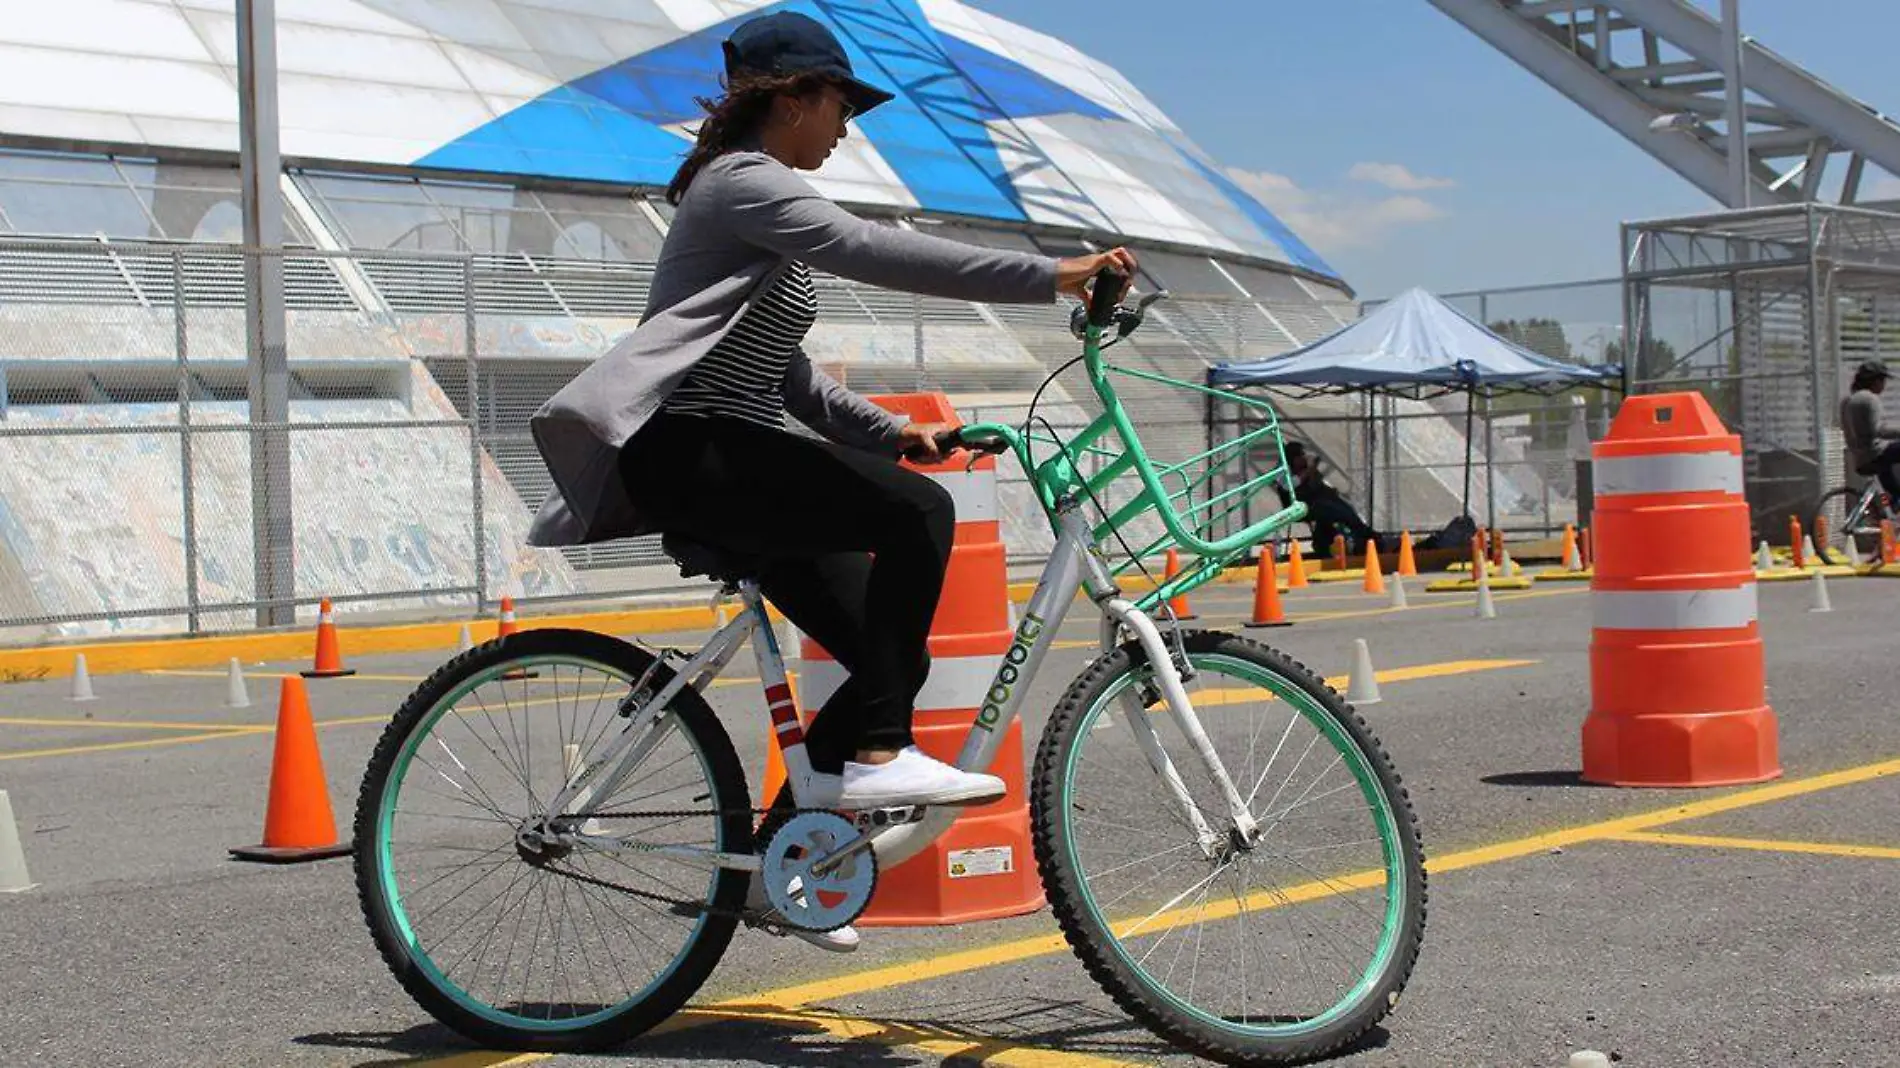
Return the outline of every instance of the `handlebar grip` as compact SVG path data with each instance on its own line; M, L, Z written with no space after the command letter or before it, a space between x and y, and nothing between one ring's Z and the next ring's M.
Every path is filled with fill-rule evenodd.
M959 449L966 449L974 452L992 454L1000 454L1008 450L1008 445L1000 440L977 442L965 441L962 437L962 428L953 428L936 433L933 440L940 455L946 456ZM903 451L903 457L915 461L922 459L921 451L915 447Z
M1095 277L1088 307L1089 322L1098 327L1106 327L1112 323L1114 313L1122 293L1123 277L1110 269L1104 268Z

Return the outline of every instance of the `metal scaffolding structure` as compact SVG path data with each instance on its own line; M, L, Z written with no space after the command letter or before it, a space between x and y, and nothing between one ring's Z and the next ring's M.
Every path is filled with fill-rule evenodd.
M1624 224L1623 233L1625 348L1629 393L1698 390L1706 396L1729 428L1743 438L1746 490L1758 538L1785 537L1788 515L1807 515L1820 493L1861 479L1844 466L1837 408L1855 364L1900 349L1900 212L1807 203Z

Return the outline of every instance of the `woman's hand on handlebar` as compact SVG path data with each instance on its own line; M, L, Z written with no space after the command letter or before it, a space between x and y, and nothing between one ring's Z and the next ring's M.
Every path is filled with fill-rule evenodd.
M1120 275L1123 281L1117 300L1130 288L1137 265L1136 256L1126 248L1118 247L1103 253L1063 258L1057 262L1057 289L1060 294L1067 294L1085 302L1090 300L1088 284L1100 271L1107 270Z
M904 458L919 462L936 462L955 447L955 429L941 423L925 423L911 422L901 428L899 436L899 451Z

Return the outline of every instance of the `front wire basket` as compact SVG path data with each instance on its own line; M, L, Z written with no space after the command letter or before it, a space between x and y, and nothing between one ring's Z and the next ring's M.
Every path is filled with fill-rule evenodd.
M1055 487L1074 486L1102 517L1092 530L1097 544L1113 543L1130 555L1110 567L1116 578L1136 570L1154 579L1144 562L1173 548L1193 560L1137 601L1144 611L1213 580L1223 570L1305 515L1305 507L1296 500L1278 415L1268 401L1105 362L1099 388L1106 411L1069 440L1026 426L1023 434L1029 442L1054 445L1057 454L1036 464L1037 481L1053 514ZM1260 425L1178 461L1151 456L1134 423L1124 412L1108 375L1211 396L1252 411ZM1260 497L1270 488L1279 491L1263 502Z

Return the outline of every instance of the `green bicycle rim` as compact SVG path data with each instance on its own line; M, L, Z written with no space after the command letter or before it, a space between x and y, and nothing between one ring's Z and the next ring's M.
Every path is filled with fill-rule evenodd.
M1216 654L1189 654L1190 663L1220 670L1265 687L1320 730L1343 757L1376 815L1388 887L1393 887L1374 958L1347 995L1328 1010L1298 1024L1270 1027L1239 1024L1210 1014L1176 996L1172 990L1155 981L1112 934L1108 940L1118 959L1174 1007L1213 1027L1257 1037L1292 1038L1318 1031L1346 1014L1377 986L1378 978L1395 956L1405 921L1407 897L1403 877L1404 862L1396 826L1396 818L1373 769L1342 726L1299 687L1256 664ZM1078 738L1087 736L1098 716L1136 680L1136 672L1123 673L1121 682L1091 706L1073 732ZM1112 932L1115 925L1103 915L1085 878L1076 880L1087 908L1102 926ZM1082 872L1074 833L1064 833L1064 845L1071 871ZM1079 745L1071 745L1063 767L1064 783L1073 784Z
M542 1020L505 1013L472 996L442 973L428 953L422 949L408 921L391 863L392 816L410 764L421 741L448 710L475 689L509 671L543 665L582 667L602 670L631 684L630 680L593 660L543 656L505 661L473 676L435 705L406 740L395 761L379 807L376 848L383 894L412 961L418 965L434 986L464 1008L487 1021L503 1026L554 1033L578 1030L614 1018L645 999L673 976L700 938L710 913L703 914L674 958L646 987L626 1000L590 1014L557 1021ZM709 784L714 775L698 745L687 738ZM725 850L723 823L716 823L719 850Z

